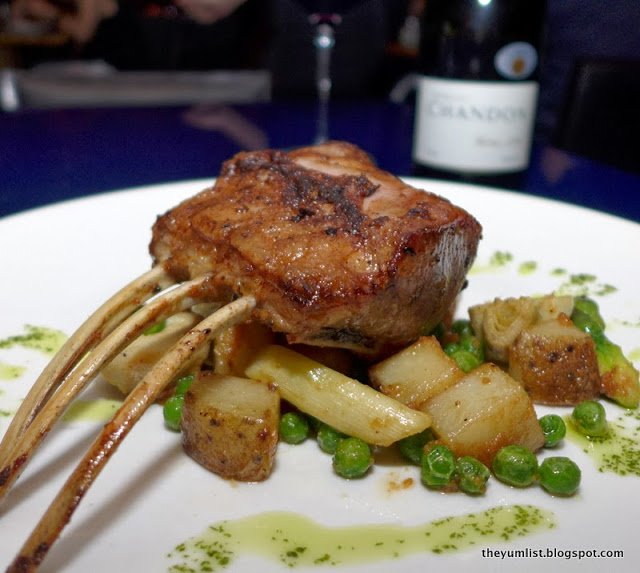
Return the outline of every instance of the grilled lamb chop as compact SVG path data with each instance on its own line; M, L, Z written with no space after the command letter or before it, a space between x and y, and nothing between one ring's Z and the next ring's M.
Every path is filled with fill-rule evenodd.
M226 163L216 184L157 219L150 249L157 265L113 295L86 319L42 372L19 407L0 445L0 499L5 495L31 459L33 453L74 398L116 355L160 320L200 302L230 302L201 320L161 357L128 394L121 407L101 431L19 551L7 571L36 571L100 472L148 407L156 401L197 352L232 325L254 319L287 336L290 342L351 348L361 352L380 353L409 343L443 319L461 289L476 252L481 230L475 218L442 198L415 189L375 167L364 153L351 145L335 142L285 153L277 151L241 153Z
M409 343L443 319L463 286L467 272L475 257L482 227L471 215L442 198L410 187L394 176L377 168L363 151L348 143L333 142L286 152L271 150L239 153L224 164L217 183L158 218L153 230L150 254L179 282L213 271L215 288L230 298L251 294L258 300L253 318L286 335L289 342L323 346L336 346L374 353Z

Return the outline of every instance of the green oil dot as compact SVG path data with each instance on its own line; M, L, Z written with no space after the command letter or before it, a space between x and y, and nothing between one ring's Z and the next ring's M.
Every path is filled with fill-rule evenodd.
M469 273L472 274L489 273L499 271L508 267L513 260L513 254L507 251L498 250L494 252L486 263L475 262Z
M537 262L533 261L527 261L520 264L518 268L518 273L522 275L529 275L533 274L537 270L538 266Z
M19 379L23 374L26 370L26 368L22 366L9 364L0 362L0 380L6 380L6 381Z

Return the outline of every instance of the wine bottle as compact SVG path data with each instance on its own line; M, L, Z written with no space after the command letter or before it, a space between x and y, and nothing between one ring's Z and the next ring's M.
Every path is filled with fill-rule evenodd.
M427 0L421 22L420 64L416 106L413 153L416 174L507 187L518 187L529 163L538 92L539 51L544 27L545 0Z

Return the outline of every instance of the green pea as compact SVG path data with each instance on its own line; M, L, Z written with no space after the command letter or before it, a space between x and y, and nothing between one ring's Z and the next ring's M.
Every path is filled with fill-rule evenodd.
M335 472L340 476L349 479L358 478L364 476L372 465L374 460L369 445L361 439L353 437L349 437L340 441L337 446L333 458L333 467Z
M175 394L178 396L186 394L187 391L195 379L195 375L191 374L182 377L178 379L176 383Z
M545 438L545 447L550 448L554 447L563 440L566 434L566 426L562 418L556 414L547 414L538 419Z
M398 448L402 455L412 463L416 465L420 465L424 449L426 443L434 439L434 435L430 429L424 431L402 439L398 441Z
M458 477L460 490L471 495L480 495L486 492L486 485L490 476L490 471L482 462L470 456L461 456L456 463L456 470Z
M484 362L484 350L479 340L471 334L465 334L460 336L459 340L445 345L443 349L446 354L455 360L459 368L465 372L469 372Z
M285 442L291 444L300 444L308 437L310 428L309 429L309 424L305 416L297 412L286 412L281 418L279 425L279 437Z
M166 325L166 320L162 320L147 328L143 333L143 335L147 336L155 334L161 332L165 329Z
M606 435L608 431L608 427L605 410L601 403L591 400L586 400L577 405L572 412L572 419L579 432L587 436L597 437Z
M560 456L555 457L548 457L541 462L539 469L539 474L540 484L545 490L554 495L565 496L571 496L576 492L580 484L581 476L581 472L579 468L573 461L566 457Z
M482 344L478 338L474 336L467 336L461 338L459 342L460 348L465 351L469 352L478 358L481 362L484 361L484 350Z
M472 328L470 320L464 319L456 319L451 326L452 331L458 334L462 337L470 337L474 336L474 332Z
M455 361L458 366L463 372L467 373L476 368L482 364L482 360L475 354L465 350L461 349L455 353L451 356Z
M326 424L321 424L317 431L316 438L320 449L326 453L334 455L339 442L347 437L346 435L338 431L332 427Z
M482 362L481 358L476 354L465 349L460 342L446 344L443 351L453 359L461 370L468 372L480 365Z
M458 339L458 343L464 348L474 352L478 350L481 345L479 339L470 331L462 331L459 335Z
M177 396L177 395L169 398L165 403L163 407L163 415L166 427L174 431L180 431L181 425L181 420L184 402L184 395Z
M449 356L451 356L462 349L459 342L452 342L447 344L443 347L443 351Z
M529 449L525 447L517 445L509 445L500 449L493 460L492 469L495 476L502 482L518 487L526 487L533 483L537 475L538 465L537 459L534 453Z
M421 462L421 479L422 483L431 488L442 488L448 486L451 482L456 469L456 463L454 454L450 449L443 445L437 445L432 448L423 454Z

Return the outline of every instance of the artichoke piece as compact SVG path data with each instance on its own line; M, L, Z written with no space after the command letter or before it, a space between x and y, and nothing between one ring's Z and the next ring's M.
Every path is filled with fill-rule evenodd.
M484 343L486 360L506 364L509 358L509 349L524 329L540 321L556 318L561 314L570 315L573 309L573 297L549 295L542 297L527 297L500 299L471 307L468 312L475 335Z

